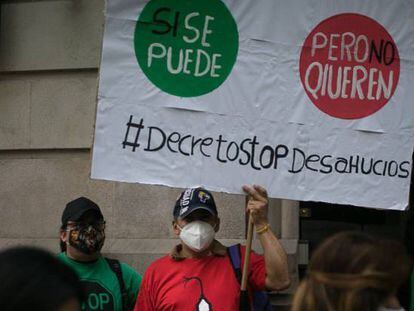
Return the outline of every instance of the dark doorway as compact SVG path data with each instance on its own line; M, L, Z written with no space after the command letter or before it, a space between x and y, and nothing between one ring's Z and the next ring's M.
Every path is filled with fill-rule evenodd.
M354 230L361 231L384 238L391 238L403 240L404 236L404 227L406 216L406 212L370 209L360 207L314 202L300 202L300 239L308 242L310 255L317 245L327 237L337 232L347 230Z

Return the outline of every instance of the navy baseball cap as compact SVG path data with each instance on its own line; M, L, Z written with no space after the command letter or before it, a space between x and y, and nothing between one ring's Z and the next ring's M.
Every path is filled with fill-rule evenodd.
M187 216L194 211L202 209L207 211L211 213L212 215L217 216L217 211L215 202L212 194L208 191L202 188L188 188L182 192L176 202L173 213L174 218L183 218Z
M61 220L63 225L66 225L68 221L78 221L86 212L91 211L95 211L98 217L99 218L103 219L102 213L99 207L96 203L85 197L80 197L68 203L67 204L63 212Z

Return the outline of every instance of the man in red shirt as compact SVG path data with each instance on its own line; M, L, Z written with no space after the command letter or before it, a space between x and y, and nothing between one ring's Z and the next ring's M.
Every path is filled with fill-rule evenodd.
M170 254L159 259L152 263L145 273L134 311L189 310L201 310L230 311L239 309L240 286L227 253L227 248L213 238L219 228L220 222L213 196L207 190L200 188L192 188L182 192L174 207L173 231L180 238L181 243L174 248ZM264 251L263 256L251 252L248 282L250 289L259 290L280 290L289 286L290 282L288 273L287 256L280 243L270 229L267 215L268 207L267 193L265 189L256 185L252 187L243 185L243 189L249 197L247 209L250 213ZM242 265L244 261L244 247L241 247Z

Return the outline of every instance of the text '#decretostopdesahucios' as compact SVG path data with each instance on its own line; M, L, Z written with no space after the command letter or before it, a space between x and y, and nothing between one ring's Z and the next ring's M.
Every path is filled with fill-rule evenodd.
M306 152L298 147L281 144L270 145L261 143L259 137L255 135L238 141L227 139L225 135L198 137L192 134L175 131L167 131L157 126L146 126L143 118L139 119L139 123L134 123L132 114L126 124L125 138L122 144L124 149L130 148L131 151L156 152L165 152L178 154L184 157L202 156L225 165L229 163L235 163L241 166L246 166L256 170L266 170L270 169L277 170L282 168L282 162L287 162L288 173L296 174L307 170L324 174L351 174L374 175L399 178L408 178L410 174L409 169L411 165L410 161L401 161L362 156L357 154L342 156Z

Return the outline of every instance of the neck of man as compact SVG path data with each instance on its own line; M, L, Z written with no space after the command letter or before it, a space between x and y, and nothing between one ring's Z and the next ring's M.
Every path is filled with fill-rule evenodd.
M186 245L187 244L182 243L181 256L187 258L200 258L212 255L213 254L212 249L213 243L206 249L202 251L198 252L193 250Z
M81 262L90 262L95 261L99 258L100 254L100 252L96 252L91 254L87 254L83 253L75 248L69 245L67 245L66 252L66 254L70 259Z

